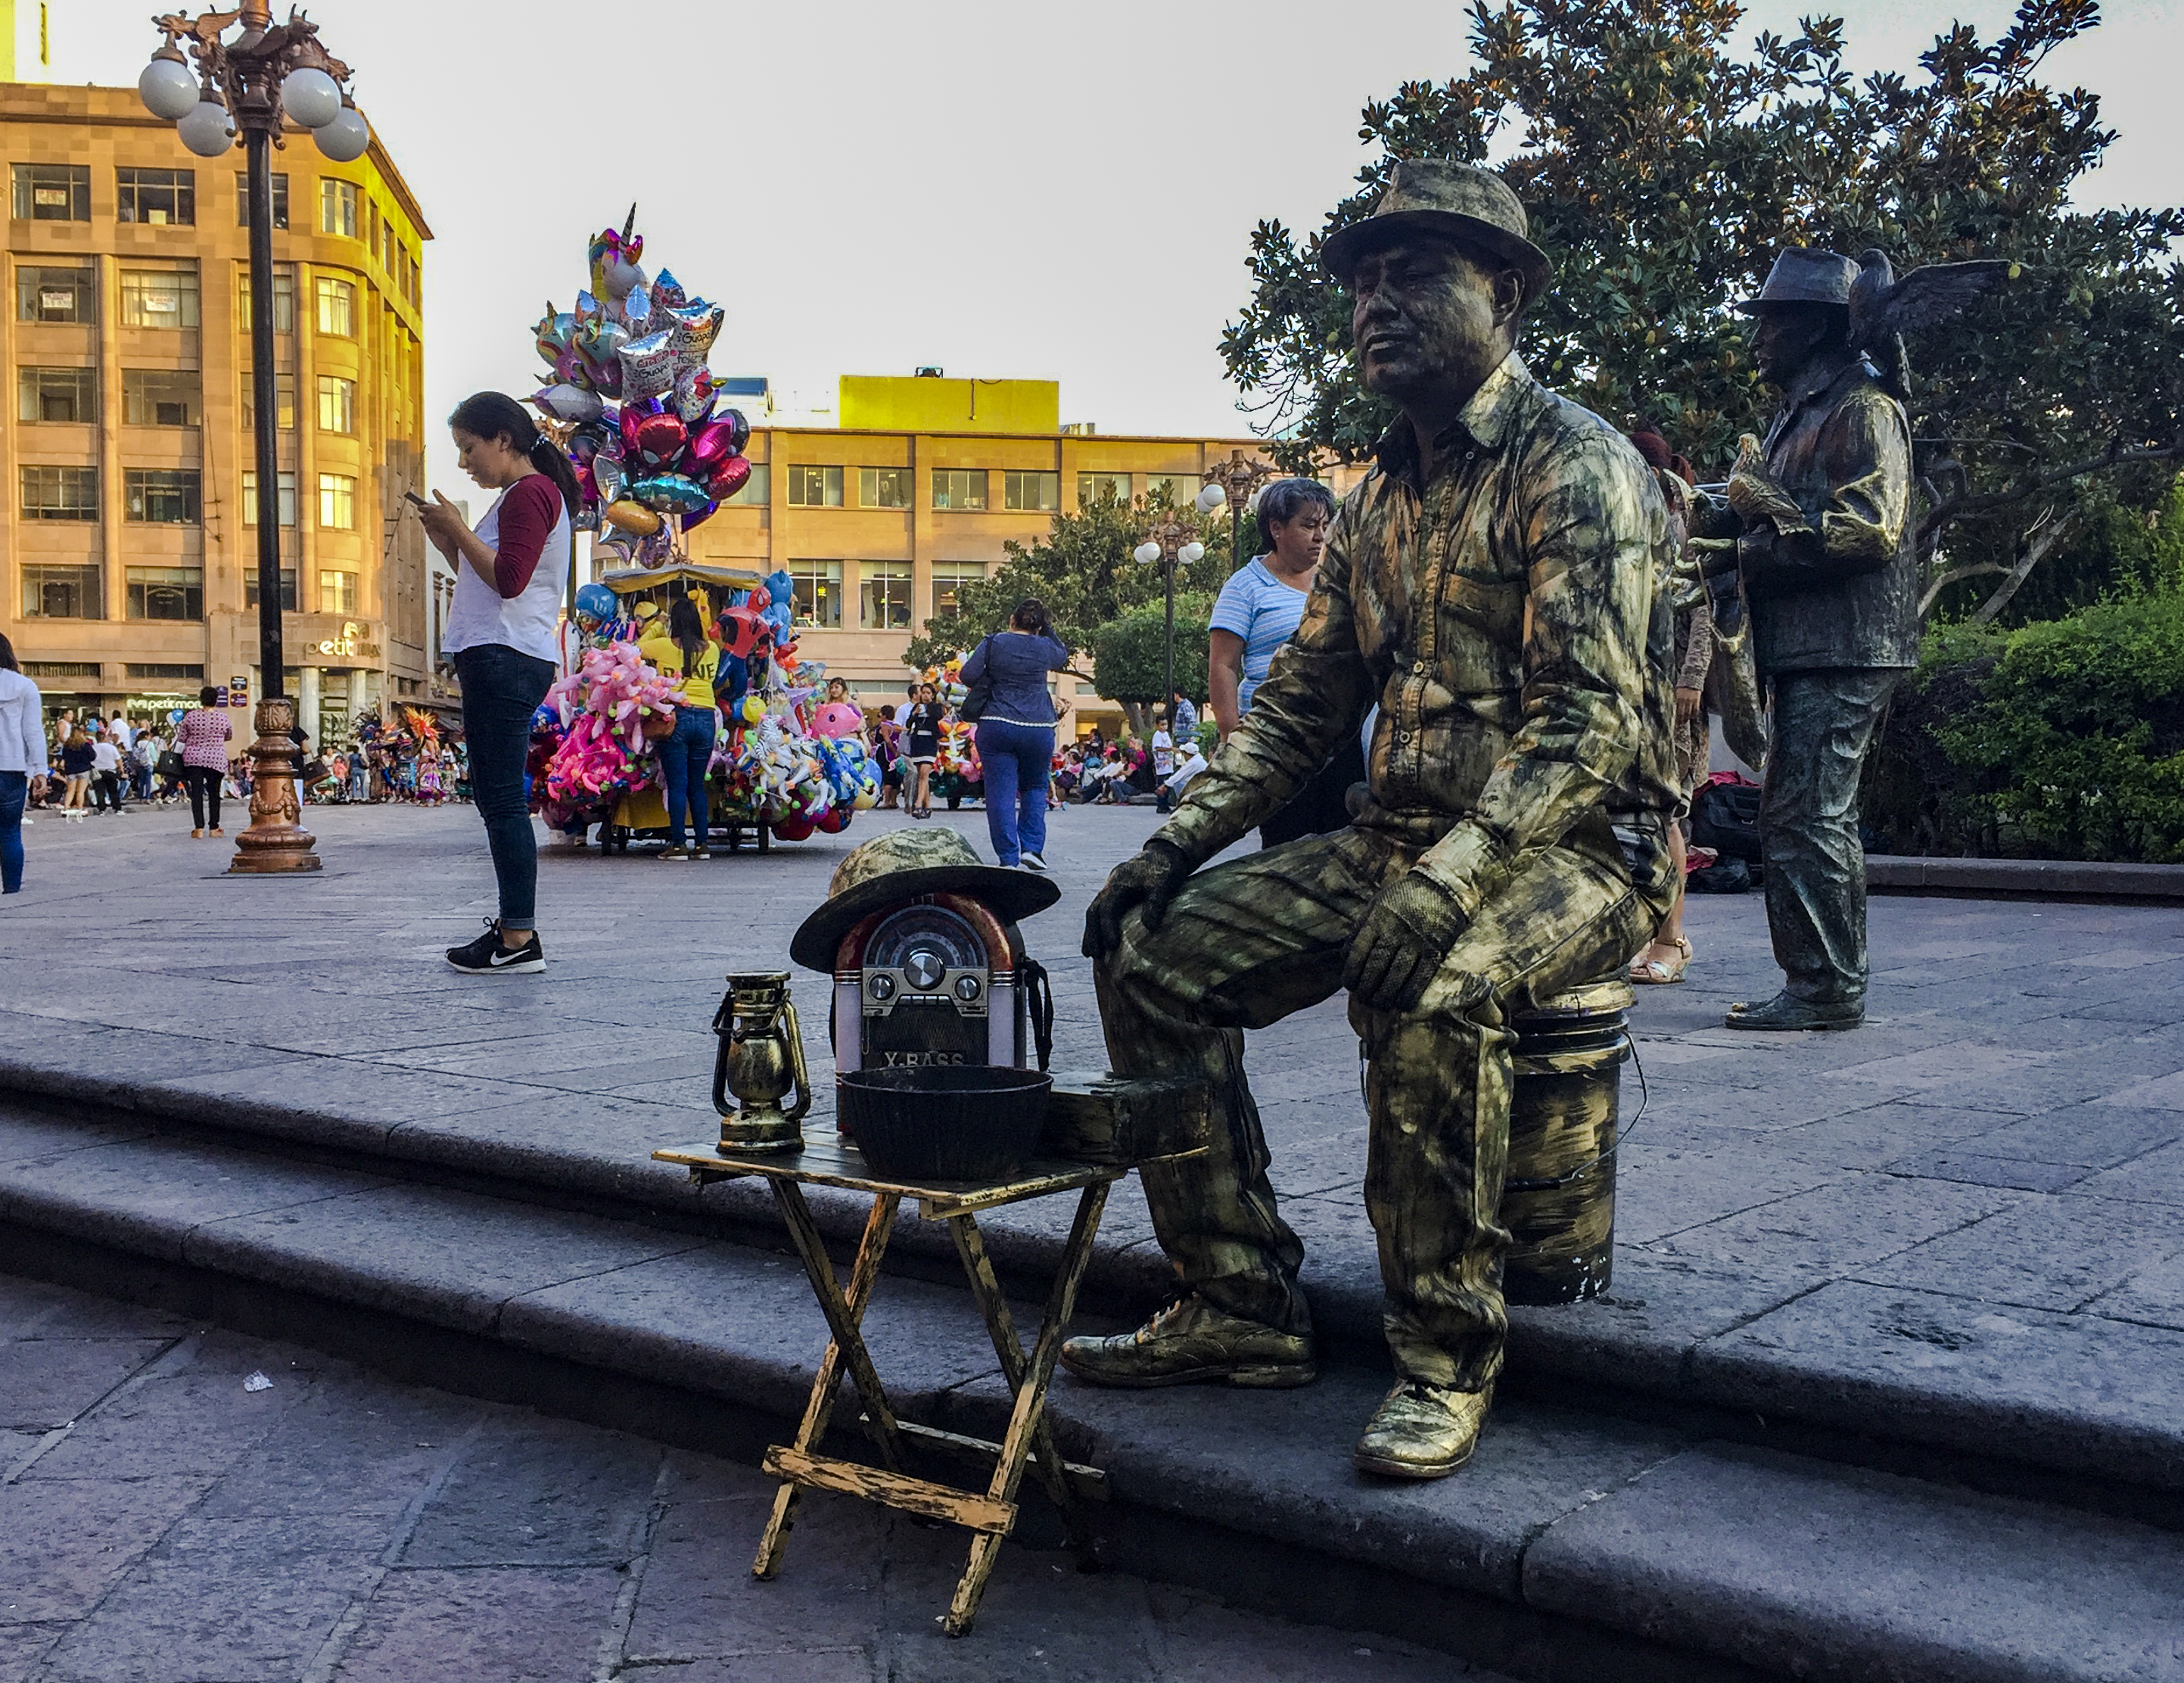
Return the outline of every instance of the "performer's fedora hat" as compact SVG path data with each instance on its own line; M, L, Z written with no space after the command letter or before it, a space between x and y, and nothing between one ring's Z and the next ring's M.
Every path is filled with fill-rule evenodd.
M803 922L792 939L790 952L797 964L831 973L840 939L862 918L896 903L943 891L959 891L985 903L1003 922L1014 922L1050 907L1061 897L1060 887L1049 877L983 864L961 835L946 826L899 829L859 845L844 856L830 879L827 900Z
M1758 297L1735 306L1740 312L1752 314L1772 304L1828 304L1848 309L1852 287L1861 270L1852 259L1820 248L1791 247L1780 250Z
M1322 265L1332 278L1346 286L1363 254L1379 245L1407 234L1430 232L1479 245L1518 270L1524 278L1528 302L1540 293L1554 271L1550 258L1529 240L1527 213L1512 189L1494 172L1449 160L1405 159L1395 162L1386 189L1368 218L1329 235L1322 246Z

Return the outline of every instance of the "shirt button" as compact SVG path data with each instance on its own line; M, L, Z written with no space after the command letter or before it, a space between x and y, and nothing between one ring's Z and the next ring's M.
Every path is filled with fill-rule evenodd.
M1423 676L1426 674L1429 669L1428 663L1423 660L1414 661L1412 670L1414 675Z
M1395 735L1395 740L1399 745L1407 744L1409 738L1409 733L1406 731L1398 730Z

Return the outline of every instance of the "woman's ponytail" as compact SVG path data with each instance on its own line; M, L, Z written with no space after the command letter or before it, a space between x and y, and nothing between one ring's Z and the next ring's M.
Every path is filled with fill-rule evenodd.
M512 449L524 454L536 470L549 477L560 491L566 509L572 519L581 508L582 494L566 455L540 431L532 415L514 398L498 392L481 392L464 400L448 417L448 425L482 440L505 437Z

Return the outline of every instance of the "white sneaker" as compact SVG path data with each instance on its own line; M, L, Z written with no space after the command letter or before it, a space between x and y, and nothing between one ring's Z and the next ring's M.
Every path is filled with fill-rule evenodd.
M1049 868L1042 857L1037 853L1026 851L1020 855L1020 863L1024 868L1038 873L1046 873Z

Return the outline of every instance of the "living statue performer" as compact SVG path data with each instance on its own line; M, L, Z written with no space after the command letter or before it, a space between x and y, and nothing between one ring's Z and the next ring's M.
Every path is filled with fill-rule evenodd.
M1983 262L1924 266L1896 282L1885 255L1869 250L1859 263L1829 251L1793 247L1780 252L1758 298L1737 307L1754 318L1753 346L1760 375L1783 394L1763 445L1747 435L1726 493L1730 507L1690 545L1714 587L1716 633L1733 638L1747 603L1758 677L1772 690L1773 744L1765 769L1760 813L1765 900L1774 954L1786 980L1774 1000L1732 1006L1726 1025L1746 1030L1852 1029L1862 1023L1868 975L1864 862L1857 821L1860 777L1892 687L1919 660L1918 568L1907 521L1912 465L1903 333L1947 318L1999 277L2004 264Z
M1403 411L1336 517L1301 624L1255 694L1253 710L1143 851L1117 867L1089 910L1086 932L1112 1067L1128 1075L1203 1074L1215 1086L1213 1144L1208 1155L1143 1169L1157 1236L1181 1276L1182 1296L1134 1334L1070 1340L1061 1359L1083 1379L1125 1387L1206 1382L1274 1388L1309 1383L1316 1366L1297 1237L1278 1212L1263 1133L1241 1067L1245 1028L1262 1028L1344 988L1369 1065L1370 1156L1364 1196L1377 1235L1397 1383L1369 1421L1352 1458L1365 1472L1413 1480L1446 1476L1470 1456L1501 1368L1507 1318L1499 1281L1508 1234L1499 1222L1512 1079L1510 1012L1533 997L1615 974L1671 902L1665 841L1667 677L1666 513L1650 470L1613 427L1538 385L1513 350L1523 315L1552 274L1515 196L1495 174L1451 163L1401 161L1373 215L1325 242L1327 272L1352 292L1354 350L1363 382ZM1379 703L1364 800L1353 826L1198 869L1296 795ZM1625 859L1609 811L1640 809L1650 840ZM1639 763L1648 740L1663 745L1649 778Z

